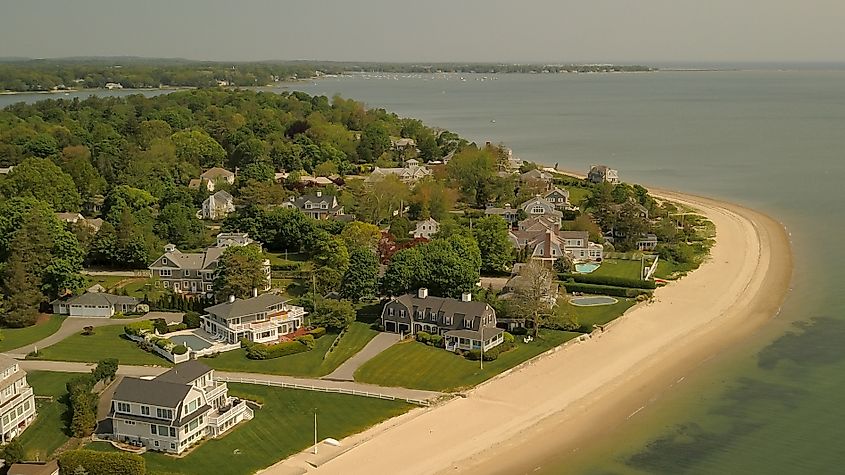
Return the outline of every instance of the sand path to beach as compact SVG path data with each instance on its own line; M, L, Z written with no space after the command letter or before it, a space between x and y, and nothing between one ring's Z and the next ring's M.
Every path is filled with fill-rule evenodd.
M351 474L509 473L526 471L533 457L577 448L627 418L657 392L665 388L719 350L740 340L776 314L789 288L792 265L788 236L781 225L767 216L739 206L673 192L658 191L654 194L693 206L715 223L718 234L709 259L695 273L656 291L654 303L638 306L613 323L609 330L586 341L570 345L505 376L493 379L469 392L466 398L457 398L432 409L419 409L342 441L350 450L317 467L307 467L308 473ZM271 466L265 473L290 473L297 459Z

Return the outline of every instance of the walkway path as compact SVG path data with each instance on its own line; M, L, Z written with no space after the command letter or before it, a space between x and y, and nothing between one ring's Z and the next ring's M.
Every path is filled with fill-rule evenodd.
M40 350L55 344L71 336L80 333L87 326L99 327L113 325L123 325L152 318L164 318L169 321L174 320L181 321L181 314L174 313L154 312L141 317L116 319L101 317L66 317L59 329L54 333L38 341L10 351L5 354L13 358L23 358L30 352L37 348Z
M394 387L388 387L345 381L333 381L264 374L214 371L216 378L229 382L237 382L275 386L326 392L332 392L352 394L389 399L400 399L415 402L432 401L444 395L438 392ZM19 360L20 368L26 371L89 372L94 368L95 364L87 363L35 360ZM152 366L142 366L120 365L118 375L139 377L146 376L157 376L170 368Z
M374 337L365 347L342 364L331 373L321 378L325 380L342 381L354 381L354 374L357 369L365 363L396 343L400 342L400 335L398 334L381 332Z

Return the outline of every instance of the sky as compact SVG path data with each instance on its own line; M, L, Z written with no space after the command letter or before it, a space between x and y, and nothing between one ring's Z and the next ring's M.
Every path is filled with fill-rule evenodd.
M845 62L845 0L328 0L72 0L5 0L0 14L0 57L135 56L231 61L314 59L318 60L408 62L613 62L618 63L685 62Z

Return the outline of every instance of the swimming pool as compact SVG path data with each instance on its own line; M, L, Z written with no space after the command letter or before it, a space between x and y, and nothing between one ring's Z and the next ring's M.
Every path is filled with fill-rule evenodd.
M211 343L205 340L194 335L186 334L169 337L168 339L177 344L181 344L186 346L193 350L200 350L211 347L213 345Z
M577 306L592 306L611 305L616 303L619 301L617 299L612 297L606 296L589 296L585 297L575 297L569 300L571 304Z
M594 272L601 264L593 263L579 263L574 265L576 272L584 274Z

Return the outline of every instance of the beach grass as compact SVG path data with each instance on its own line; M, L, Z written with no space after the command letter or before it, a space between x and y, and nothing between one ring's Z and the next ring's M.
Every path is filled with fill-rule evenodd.
M39 350L39 355L34 359L80 362L96 362L105 358L117 358L120 364L169 366L172 364L162 357L145 351L139 348L136 343L126 338L123 334L124 325L109 325L95 328L94 334L86 336L79 334L73 335L51 346Z
M314 434L313 429L315 411L318 419L318 436L321 440L330 437L338 440L366 429L384 420L403 414L414 407L408 403L355 396L230 383L230 395L259 402L263 405L255 411L255 417L251 420L241 424L220 438L205 441L186 456L181 458L150 452L144 454L149 472L161 472L187 474L248 475L312 446ZM114 450L110 444L100 442L91 444L87 448L109 451Z
M240 349L222 353L215 357L204 358L201 360L214 369L224 371L258 373L280 375L310 377L319 377L330 373L345 361L363 348L377 333L364 323L354 321L333 351L326 355L337 335L328 334L316 340L314 348L309 351L267 360L252 360L247 358L244 350Z
M68 431L68 407L65 400L67 394L66 383L71 379L79 376L79 373L69 373L38 371L34 371L27 374L27 379L36 396L50 396L52 400L40 398L36 400L37 418L21 435L19 439L24 448L27 460L45 460L57 449L63 445L70 439Z
M640 260L612 259L605 259L597 269L589 275L601 276L616 277L638 280L641 279L642 264Z
M611 305L581 306L574 305L567 303L557 307L559 314L568 314L576 317L582 331L589 334L593 329L593 325L603 325L617 318L630 308L636 304L635 299L618 298L618 302Z
M0 331L2 338L0 341L0 352L4 352L20 348L41 340L55 333L60 327L65 318L64 316L52 315L34 325L23 328L5 328Z
M355 374L355 381L386 386L397 386L410 388L449 392L460 391L476 385L533 357L580 335L576 332L541 330L539 338L529 343L524 343L518 336L516 348L500 355L496 360L485 362L483 371L478 361L472 361L440 348L431 347L415 341L408 341L392 346L359 368Z

